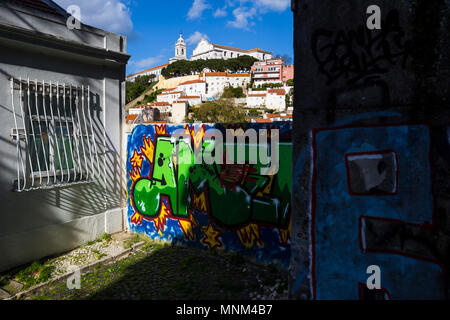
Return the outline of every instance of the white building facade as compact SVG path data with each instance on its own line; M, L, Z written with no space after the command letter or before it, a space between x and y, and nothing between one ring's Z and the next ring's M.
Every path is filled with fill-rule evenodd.
M265 107L266 103L266 98L267 94L264 92L260 93L256 93L248 94L247 97L247 107L251 108L254 107Z
M286 89L269 89L265 91L253 91L247 94L247 107L251 108L258 107L264 107L268 109L273 109L277 111L284 111L286 108Z
M228 59L237 58L243 55L251 56L261 61L267 60L272 58L272 53L258 48L248 50L210 43L207 39L203 39L198 43L197 47L193 50L193 54L190 60L198 60L202 59L206 60L213 59Z
M286 91L283 89L269 89L267 90L266 101L266 108L278 110L276 111L284 111L286 108Z
M187 81L179 84L177 88L178 91L182 91L185 95L190 96L200 96L203 100L206 94L206 82L203 80L198 79L200 80L197 80Z
M173 101L177 100L181 97L180 96L184 94L182 91L171 91L173 92L162 93L157 96L157 102L165 102L171 104L173 103Z
M244 73L239 73L235 74L227 74L228 82L229 86L236 88L239 87L248 88L249 84L250 84L251 78L250 74Z
M128 75L126 79L128 81L133 82L135 81L137 77L150 75L154 75L155 77L153 81L159 81L161 77L162 70L168 66L170 64L165 64L149 69L145 70L141 72Z

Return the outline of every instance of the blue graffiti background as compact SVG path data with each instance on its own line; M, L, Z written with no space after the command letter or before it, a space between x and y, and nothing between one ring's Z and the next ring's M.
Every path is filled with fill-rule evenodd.
M323 130L316 133L316 175L314 225L315 245L315 264L314 268L316 299L358 299L358 283L365 284L369 275L365 274L368 266L377 264L381 269L381 286L389 292L392 299L441 299L445 298L443 272L439 265L394 254L382 253L361 253L359 238L359 216L365 216L395 219L417 224L431 223L433 215L433 199L431 191L431 172L429 156L430 148L430 133L426 126L408 126L367 127ZM381 150L394 150L398 156L399 179L398 184L398 194L390 196L354 196L349 194L345 156L350 153L372 152Z

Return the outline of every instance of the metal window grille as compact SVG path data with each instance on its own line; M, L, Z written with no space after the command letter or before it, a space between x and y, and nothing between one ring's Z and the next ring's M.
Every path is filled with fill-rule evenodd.
M91 104L93 97L89 86L55 83L28 79L26 80L11 78L10 81L14 127L12 131L12 137L16 141L17 161L17 178L14 182L14 189L19 192L57 187L83 183L91 183L97 181L100 177L100 156L97 146L96 136L100 138L104 133L104 126L96 126L101 132L94 133L93 111Z

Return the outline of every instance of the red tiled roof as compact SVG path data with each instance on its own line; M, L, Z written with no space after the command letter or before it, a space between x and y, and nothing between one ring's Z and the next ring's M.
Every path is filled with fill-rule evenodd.
M205 81L201 80L192 80L184 82L183 82L178 85L185 85L199 83L205 83Z
M155 106L171 106L171 104L167 102L156 102L151 105Z
M227 74L227 77L250 77L250 74L246 73L243 73L239 74Z
M131 121L131 123L135 121L138 116L139 115L133 114L132 115L128 115L126 118L126 122L128 125Z
M269 123L273 122L269 119L255 118L257 119L253 119L257 122L255 123Z
M202 97L198 96L181 96L178 98L183 99L198 99Z
M140 72L128 75L127 78L137 75L147 72L158 69L163 68L169 65L170 64L165 64L163 65L157 66Z
M208 76L206 77L211 76L209 77L216 76L214 77L221 76L227 76L227 73L225 72L210 72L208 73L209 72L205 73L205 76Z
M283 89L268 89L268 93L276 93L278 95L286 95L286 91Z
M271 54L271 52L266 51L259 48L254 48L246 51L249 52L259 52L264 53Z
M178 100L176 101L172 102L174 103L186 103L189 101L185 100Z
M171 104L167 102L153 102L155 103L151 103L144 105L139 105L136 107L142 108L147 107L164 106L171 106Z
M224 49L232 51L236 51L244 53L255 52L259 52L271 54L271 52L265 51L261 49L257 48L252 49L248 50L237 48L232 47L223 45L216 44L212 44L213 46Z
M264 97L267 95L265 94L248 94L248 97Z

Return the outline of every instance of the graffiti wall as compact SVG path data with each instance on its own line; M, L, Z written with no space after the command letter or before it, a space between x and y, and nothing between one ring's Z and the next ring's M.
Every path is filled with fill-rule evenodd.
M425 234L421 229L431 228L433 221L433 197L431 192L430 131L426 125L388 125L384 126L346 127L334 129L314 130L314 158L312 228L313 239L312 248L312 262L313 296L318 299L332 299L338 296L342 299L359 299L361 295L378 294L366 289L367 269L371 265L378 266L382 272L382 290L388 299L443 299L446 295L444 268L434 256L424 250L424 243L420 243L420 233ZM399 233L395 237L389 236L400 231L407 233L405 225L416 229L402 241Z
M183 125L157 125L137 126L128 138L127 154L128 190L128 220L132 232L144 233L154 239L237 252L265 263L276 263L285 268L289 265L290 253L290 218L292 145L290 123L274 123L269 125L250 124L242 125L211 125L207 124ZM204 153L215 153L217 143L223 143L224 157L229 157L229 141L225 139L221 142L206 133L213 129L226 135L226 129L243 130L267 130L269 136L276 129L279 136L279 165L276 174L261 174L267 166L260 161L253 163L250 159L250 149L254 146L250 140L245 140L245 160L241 165L236 161L224 161L224 164L208 162L204 159L196 159L195 150L200 150ZM257 148L267 148L264 153L270 153L270 144L265 146L257 144ZM184 138L180 139L178 135L179 131L184 132ZM234 152L231 157L237 158L239 152Z
M444 36L449 25L450 9L448 1L437 1L438 5L418 0L392 0L306 1L294 0L292 4L294 20L295 73L293 151L292 233L289 289L291 298L306 299L382 300L391 299L449 299L450 280L446 274L450 266L450 211L449 110L450 92L448 84L450 38ZM380 8L381 29L368 29L366 9L375 4ZM373 287L371 281L376 278L378 285Z

